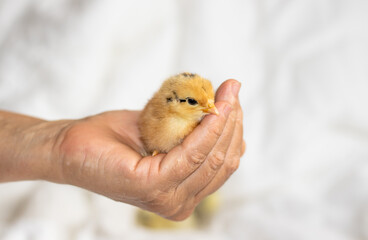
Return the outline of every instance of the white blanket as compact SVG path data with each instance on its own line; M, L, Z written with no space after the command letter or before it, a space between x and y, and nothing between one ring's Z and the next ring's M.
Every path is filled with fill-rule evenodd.
M259 240L318 239L347 240L368 238L368 2L363 0L246 0L201 0L143 0L131 1L97 0L93 1L75 0L0 0L0 108L15 111L48 119L76 118L112 109L140 109L167 76L184 71L196 72L212 80L216 87L227 78L235 78L242 82L241 101L244 108L245 137L248 148L239 169L221 190L222 206L207 229L179 232L153 232L137 227L133 221L135 208L74 187L43 182L24 182L0 184L0 239L199 239L255 239Z

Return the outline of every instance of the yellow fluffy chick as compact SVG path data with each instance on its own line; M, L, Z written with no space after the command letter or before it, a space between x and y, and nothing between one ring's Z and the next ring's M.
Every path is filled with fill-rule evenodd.
M210 113L215 114L219 114L214 104L214 93L212 85L210 81L196 74L188 73L181 73L166 80L145 107L140 117L139 126L142 141L143 141L147 154L155 155L159 153L166 153L174 147L182 142L185 137L194 129L205 115Z
M214 104L214 91L210 81L196 74L188 73L182 73L171 77L164 82L161 87L147 104L142 112L139 121L139 127L143 143L147 154L155 155L159 153L166 153L174 147L182 142L185 137L195 128L206 114L219 114ZM192 228L205 225L217 208L219 199L217 195L212 195L202 201L195 210L193 215L184 221L180 222L175 222L168 220L150 212L139 210L136 215L138 224L152 229L175 229Z

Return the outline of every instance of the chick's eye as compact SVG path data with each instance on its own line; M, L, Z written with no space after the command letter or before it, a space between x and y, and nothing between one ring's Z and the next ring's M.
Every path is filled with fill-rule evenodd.
M191 105L195 105L199 103L194 99L190 98L189 98L187 99L189 104Z

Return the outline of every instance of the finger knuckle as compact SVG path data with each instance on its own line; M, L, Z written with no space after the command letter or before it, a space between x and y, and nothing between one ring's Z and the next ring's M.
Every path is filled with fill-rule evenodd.
M219 138L222 134L222 128L218 126L215 126L211 128L210 131L212 135L214 135L215 138Z
M231 174L235 172L239 167L240 162L240 158L238 157L234 157L231 162L227 167L228 173Z
M209 163L209 165L212 170L217 171L224 163L225 157L225 153L220 151L218 151L210 158Z
M203 163L207 156L207 155L197 150L198 151L195 151L191 152L188 158L189 162L193 165L195 165L195 166Z

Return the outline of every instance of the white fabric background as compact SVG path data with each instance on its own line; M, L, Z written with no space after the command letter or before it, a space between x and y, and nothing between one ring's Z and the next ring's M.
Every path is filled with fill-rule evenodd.
M133 222L134 208L74 187L43 182L25 182L0 184L0 239L23 239L244 239L275 240L301 239L368 240L368 3L363 0L231 0L208 0L204 1L186 0L89 1L85 0L0 0L0 108L49 119L76 118L112 109L140 109L166 77L181 71L196 72L212 80L216 88L226 78L235 78L242 82L241 99L245 115L245 137L249 146L239 169L221 190L223 204L210 226L206 229L180 232L152 232L136 227Z

